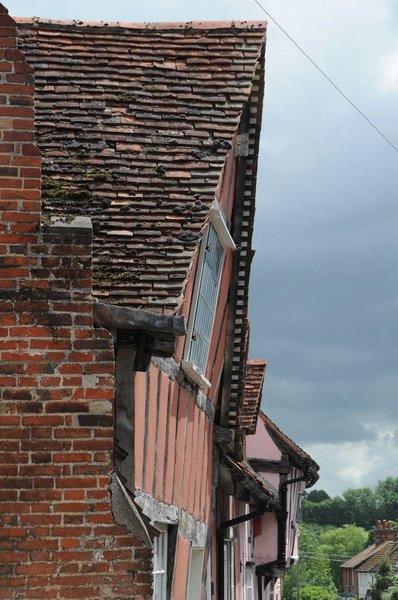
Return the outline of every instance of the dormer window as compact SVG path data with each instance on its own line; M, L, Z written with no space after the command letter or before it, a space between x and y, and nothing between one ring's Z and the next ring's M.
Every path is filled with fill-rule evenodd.
M197 272L188 327L187 342L182 367L189 377L201 387L210 387L210 383L205 376L207 363L211 340L221 277L224 263L226 247L235 249L235 245L230 234L221 210L216 200L210 209L210 222L202 240L198 262Z

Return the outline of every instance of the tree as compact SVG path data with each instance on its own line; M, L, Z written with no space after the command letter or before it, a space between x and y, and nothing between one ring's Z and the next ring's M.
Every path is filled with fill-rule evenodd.
M392 594L396 595L395 590L391 589L398 585L398 578L394 576L391 566L390 562L387 558L381 562L375 582L371 589L371 600L382 600L386 598L385 592L391 590L390 600Z
M375 495L377 511L377 518L389 520L398 520L398 477L395 478L391 477L387 477L386 479L378 482L375 491Z
M330 499L330 496L323 490L311 490L313 491L307 493L305 497L307 501L315 503L317 503Z
M317 588L330 594L325 596L325 600L335 600L337 597L336 591L331 572L330 563L327 557L322 550L316 537L306 526L300 523L299 552L300 560L299 564L300 582L300 594L304 600L303 591L309 588ZM295 600L296 596L296 568L292 568L284 578L284 600ZM318 600L323 599L323 596L313 596ZM309 595L307 600L312 600ZM308 591L311 595L314 591Z
M336 600L336 593L332 592L318 586L305 586L300 588L300 600Z
M347 523L352 523L358 526L363 527L368 529L373 527L378 517L379 519L376 503L376 493L369 487L355 489L349 488L342 494L346 507L347 512L349 516Z
M341 527L327 530L320 533L320 543L322 551L328 555L334 555L343 556L349 558L357 554L365 547L367 539L367 533L364 528L350 524L346 524Z
M307 523L317 523L321 525L331 525L338 527L348 523L369 529L373 528L378 519L398 521L398 477L389 477L379 482L374 491L369 487L355 489L351 488L344 491L342 495L331 498L322 490L309 492L304 498L303 507L303 520Z
M351 515L343 498L339 496L332 498L316 503L305 500L303 504L303 521L307 523L317 523L321 525L332 525L338 527L343 525L343 524L351 522Z
M319 536L320 548L324 554L328 556L331 563L331 567L334 583L339 590L342 584L341 577L340 564L358 553L365 548L368 539L368 535L365 529L350 524L346 524L341 527L321 531Z

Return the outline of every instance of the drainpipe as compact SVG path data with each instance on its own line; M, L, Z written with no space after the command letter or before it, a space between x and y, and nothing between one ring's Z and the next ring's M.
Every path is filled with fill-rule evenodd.
M218 566L218 599L222 600L224 596L224 587L225 583L224 578L224 536L225 530L231 527L234 527L242 523L263 515L264 513L268 511L268 507L266 506L257 510L233 519L228 520L221 523L217 530L217 544L218 552L217 550Z

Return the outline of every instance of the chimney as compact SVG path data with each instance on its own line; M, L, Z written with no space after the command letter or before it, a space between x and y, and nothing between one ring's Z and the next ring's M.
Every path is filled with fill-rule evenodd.
M386 541L395 541L396 534L393 528L393 522L385 520L379 520L376 522L375 535L375 540L376 546L380 545Z

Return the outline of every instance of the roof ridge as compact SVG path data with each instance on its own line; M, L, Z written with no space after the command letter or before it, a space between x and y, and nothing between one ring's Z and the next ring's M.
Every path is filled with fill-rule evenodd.
M72 20L56 19L36 17L12 16L17 24L37 24L71 26L87 26L112 28L150 30L172 30L170 29L182 30L236 29L249 30L266 30L267 25L267 21L256 21L252 20L244 21L239 20L223 21L209 21L203 20L199 21L177 22L152 22L88 21L76 19Z

